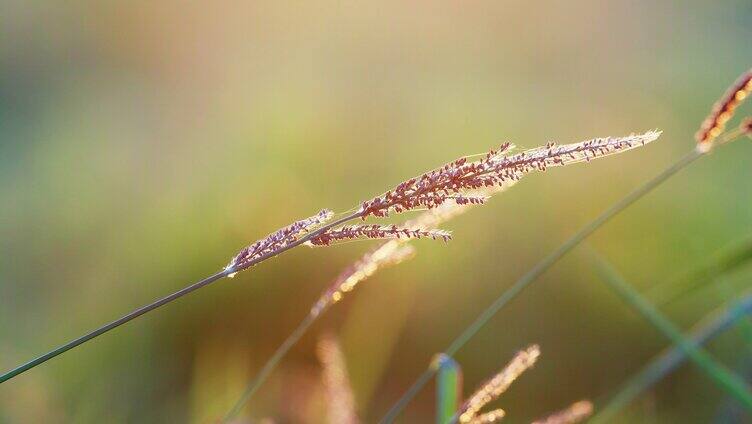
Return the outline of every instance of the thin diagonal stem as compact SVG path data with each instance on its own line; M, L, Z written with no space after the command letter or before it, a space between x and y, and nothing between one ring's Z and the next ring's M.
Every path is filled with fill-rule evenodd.
M125 323L189 293L220 279L226 276L226 273L223 271L206 278L158 300L148 305L142 307L124 316L101 327L69 342L49 352L23 364L15 368L0 376L0 383L4 382L61 354L94 338L107 332Z
M537 264L497 298L492 304L451 343L444 353L453 357L496 313L519 294L523 290L560 260L564 256L612 218L693 162L704 154L699 149L694 149L659 174L630 193L582 228L575 234ZM434 369L428 368L387 413L380 422L389 423L393 422L402 410L432 377L435 373Z
M345 216L331 223L321 227L290 243L274 251L261 256L237 268L224 270L144 306L133 311L114 321L100 327L55 349L0 375L0 384L5 382L63 353L122 325L140 316L158 308L198 289L204 287L233 273L241 271L286 251L303 243L329 229L341 224L360 217L362 213L356 212Z
M379 423L392 423L397 416L404 408L421 390L431 379L435 374L437 370L433 367L429 367L424 371L419 376L413 384L398 401L388 412L386 416Z
M309 313L306 317L275 352L255 378L251 381L233 407L226 415L221 422L224 423L229 422L239 414L245 404L262 385L279 362L293 346L297 343L307 330L316 320L317 316Z

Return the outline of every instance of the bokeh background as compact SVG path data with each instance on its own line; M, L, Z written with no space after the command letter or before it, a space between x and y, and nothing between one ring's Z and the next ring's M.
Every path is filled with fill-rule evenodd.
M665 132L660 142L620 156L532 175L487 205L447 224L456 237L448 244L420 241L416 258L379 273L334 308L292 351L244 412L247 418L271 417L281 422L322 422L325 410L315 345L323 330L340 336L361 418L376 422L425 367L489 303L532 265L609 205L693 147L692 135L716 98L750 63L752 4L747 0L708 1L296 2L49 2L6 0L0 7L0 368L6 369L219 269L240 247L324 206L340 212L410 176L464 154L479 153L506 140L525 147L661 128ZM373 244L364 242L323 249L297 249L234 278L214 284L47 363L0 387L0 422L212 422L224 414L252 376L300 320L329 281ZM667 344L663 337L612 294L593 271L592 259L580 248L508 306L458 354L468 392L527 344L540 343L543 353L538 366L513 386L501 403L511 422L524 422L583 398L603 400ZM751 143L741 141L699 161L592 236L588 246L607 256L641 292L687 272L714 252L752 236ZM620 417L625 422L708 422L723 410L727 398L698 370L686 365L643 396ZM711 284L661 309L680 326L689 327L749 285L752 269L741 269L727 278L729 291ZM737 372L745 357L745 340L732 330L708 346L717 358ZM403 422L432 422L434 404L431 385L402 414Z

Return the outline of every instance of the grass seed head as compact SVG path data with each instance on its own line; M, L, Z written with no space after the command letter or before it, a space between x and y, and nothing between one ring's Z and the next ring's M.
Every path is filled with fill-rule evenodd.
M492 150L479 160L471 161L464 157L460 158L441 167L405 181L383 194L362 203L360 210L362 220L372 215L379 217L388 216L390 212L398 213L421 208L435 208L447 202L451 202L462 205L484 203L485 197L468 194L468 192L485 188L504 186L518 180L526 174L535 171L544 171L549 167L567 165L625 151L648 143L660 137L660 132L651 131L647 133L622 137L612 137L598 138L576 143L560 145L550 143L545 146L512 155L507 154L512 146L508 143L504 144L498 149Z
M306 233L332 219L334 214L331 210L325 209L315 215L305 219L297 221L270 234L266 237L257 241L241 250L230 262L225 268L226 271L237 270L252 261L266 254L271 253L288 244L293 242L301 235ZM228 277L233 277L236 273L231 273Z
M739 105L752 91L752 69L750 69L737 79L737 80L714 105L711 112L703 122L695 136L700 150L707 151L712 147L713 140L719 136L724 131L725 125L733 116L735 110Z
M536 345L532 345L526 349L517 353L513 358L502 370L487 381L472 395L468 398L459 411L459 423L471 423L477 418L480 411L484 406L496 399L507 390L512 383L524 372L533 366L540 354L540 348Z

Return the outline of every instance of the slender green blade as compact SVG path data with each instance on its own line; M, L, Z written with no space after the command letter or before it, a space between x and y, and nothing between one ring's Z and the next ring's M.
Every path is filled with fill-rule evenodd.
M637 373L630 377L602 407L598 409L598 413L591 419L591 423L606 423L611 422L615 415L641 394L677 368L687 359L687 355L679 346L672 346L653 359ZM752 311L752 294L748 294L733 302L724 310L702 321L693 327L689 339L693 345L700 346L747 318Z
M444 354L440 354L436 357L435 362L437 368L436 389L436 420L437 424L446 424L451 422L458 409L462 394L462 375L460 365L450 357Z

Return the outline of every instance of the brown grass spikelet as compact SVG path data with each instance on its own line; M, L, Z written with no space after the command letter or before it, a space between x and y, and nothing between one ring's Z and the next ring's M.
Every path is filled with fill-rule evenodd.
M486 382L472 395L467 399L458 412L460 423L471 423L477 418L480 411L484 406L496 399L507 390L510 385L525 371L533 366L540 354L540 348L536 345L532 345L526 349L517 353L509 363L498 373Z
M329 333L320 338L317 351L319 360L324 368L322 377L327 405L328 422L335 424L355 424L359 422L355 409L355 403L342 351L336 338Z
M723 131L727 122L732 118L735 110L738 106L752 91L752 68L739 77L736 81L714 105L711 112L703 122L695 137L698 144L698 148L704 151L709 150L712 145L713 140L719 136Z
M332 219L334 215L331 210L325 209L315 215L295 222L274 232L265 237L242 249L230 262L224 269L228 271L241 268L244 265L264 255L275 251L296 240L300 235L308 232L320 225ZM233 273L228 275L229 278L236 274Z
M372 215L379 217L387 216L391 212L398 213L421 208L434 208L446 202L453 202L459 204L482 204L486 199L466 194L469 191L508 184L533 171L543 171L552 166L561 166L593 159L628 150L648 143L660 137L659 131L650 131L642 134L619 137L611 137L597 138L577 143L558 145L553 143L516 154L508 155L513 145L505 143L498 149L491 150L479 160L470 161L465 156L443 166L403 182L385 193L370 200L363 202L359 211L362 219Z
M451 199L460 198L460 190L467 189L475 189L492 185L489 181L479 181L468 178L480 172L480 167L487 166L492 159L514 147L509 143L504 143L497 149L489 151L484 158L474 162L468 162L468 157L462 157L446 164L443 166L401 183L393 189L362 204L361 209L363 219L371 215L379 217L388 216L389 212L394 212L398 213L419 208L434 208ZM459 201L464 204L464 199Z
M362 239L411 239L430 238L434 240L440 239L446 242L451 239L451 233L447 231L435 229L424 229L398 226L396 225L377 225L360 225L344 226L339 228L328 230L305 243L310 246L327 246L338 242Z
M545 418L534 421L532 424L573 424L582 421L591 415L593 411L593 406L591 402L586 400L582 400L575 403L563 410L554 413Z
M502 185L483 188L471 191L465 194L465 198L483 199L482 202L446 202L434 208L426 210L413 219L406 221L402 226L410 228L435 228L447 221L466 212L471 208L483 204L494 195L514 185L517 181L510 181Z

